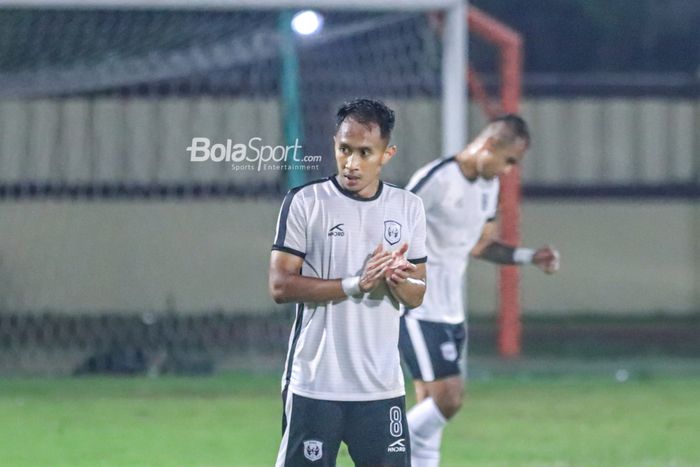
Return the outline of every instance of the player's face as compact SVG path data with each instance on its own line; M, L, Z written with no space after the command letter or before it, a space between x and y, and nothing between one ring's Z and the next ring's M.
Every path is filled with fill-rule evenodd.
M381 137L379 126L375 123L361 124L351 118L347 118L340 126L334 138L335 148L335 154L338 170L338 178L341 186L361 197L372 197L376 192L381 169L391 158L396 150L395 146L387 147L387 141Z
M512 168L520 163L527 149L527 142L521 138L516 138L511 144L491 144L480 153L477 157L477 169L480 176L486 179L492 179L501 175L508 174Z

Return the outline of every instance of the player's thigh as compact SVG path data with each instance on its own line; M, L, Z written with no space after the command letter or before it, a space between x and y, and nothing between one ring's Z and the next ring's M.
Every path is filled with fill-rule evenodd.
M410 444L405 412L405 397L396 398L376 401L358 402L347 403L346 420L344 435L343 439L348 446L349 453L356 466L410 466Z
M285 407L286 427L280 447L278 458L285 459L283 463L278 462L278 466L282 465L286 467L307 466L335 466L343 429L343 414L341 402L312 399L289 393L291 400L287 400Z
M452 324L419 320L406 315L401 319L400 346L402 357L414 379L429 382L453 376L461 375L459 360L466 338L466 332L464 324Z

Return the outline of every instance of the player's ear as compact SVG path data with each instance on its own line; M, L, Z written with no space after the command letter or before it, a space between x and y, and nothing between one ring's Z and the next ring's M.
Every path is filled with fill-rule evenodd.
M382 157L382 165L384 165L389 162L389 161L396 153L397 149L396 145L391 145L386 148Z
M500 142L495 136L492 135L487 137L484 143L484 149L489 150L487 151L492 152L497 149L498 146Z

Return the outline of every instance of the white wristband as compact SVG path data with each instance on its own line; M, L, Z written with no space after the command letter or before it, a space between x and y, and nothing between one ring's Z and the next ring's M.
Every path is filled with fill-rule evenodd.
M409 283L416 285L424 286L426 285L425 281L421 280L422 279L417 279L409 277L405 280Z
M362 290L360 288L360 276L354 276L352 277L345 278L341 280L341 285L344 292L349 296L356 296L362 294Z
M535 253L535 250L527 248L516 248L513 254L513 259L514 263L519 264L527 264L532 263L533 258Z

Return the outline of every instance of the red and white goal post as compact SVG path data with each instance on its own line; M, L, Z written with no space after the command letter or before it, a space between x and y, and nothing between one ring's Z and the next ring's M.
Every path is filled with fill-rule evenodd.
M481 104L482 109L488 117L500 112L518 112L521 88L522 40L518 34L498 21L461 0L0 0L0 8L24 9L121 10L194 10L232 12L252 10L282 11L293 9L312 8L332 11L377 12L423 12L431 15L440 14L442 28L441 32L439 58L440 76L441 154L453 154L462 149L467 141L467 81L473 99ZM152 69L158 58L158 54L151 54L144 60L124 60L124 67L114 67L111 61L95 70L123 70L120 76L109 73L80 73L85 68L65 69L65 77L79 76L80 80L66 79L72 86L62 94L69 95L84 92L100 93L106 85L110 89L135 87L133 81L151 79L154 83L169 77L175 83L192 68L185 66L166 50L158 65L168 66L177 65L171 76ZM520 306L519 273L516 267L503 267L500 274L500 327L498 345L501 355L508 357L518 356L520 349ZM497 48L500 64L500 103L490 99L476 72L468 67L467 33ZM501 198L502 239L511 244L519 244L519 209L520 187L518 170L514 170L503 180ZM233 67L240 62L246 66L247 50L219 43L211 52L211 59L202 55L198 46L188 49L196 59L198 71L220 67L220 60ZM41 78L47 73L38 71L36 81L17 79L15 84L20 96L30 96L34 85L39 95L60 94L59 83ZM133 65L140 74L131 74L127 65Z

